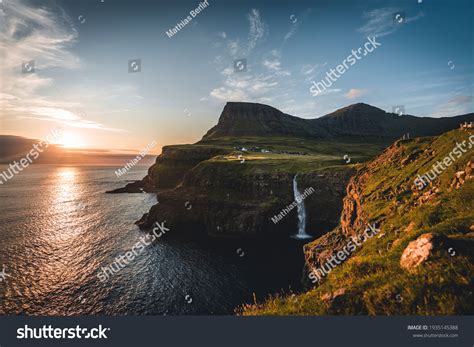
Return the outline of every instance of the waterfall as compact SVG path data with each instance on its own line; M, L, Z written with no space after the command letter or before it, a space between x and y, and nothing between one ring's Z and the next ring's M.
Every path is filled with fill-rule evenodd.
M291 236L292 238L299 239L305 239L313 237L306 233L306 211L304 201L298 188L297 181L296 179L297 175L295 175L293 179L293 184L294 198L297 204L298 227L297 234Z

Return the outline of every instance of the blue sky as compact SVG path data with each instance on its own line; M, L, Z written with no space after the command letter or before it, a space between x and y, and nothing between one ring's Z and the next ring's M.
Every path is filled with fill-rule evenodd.
M244 101L265 103L302 118L315 118L352 103L365 102L389 111L396 105L404 105L406 113L421 116L441 117L473 112L473 1L412 0L408 1L209 1L209 6L170 39L165 33L199 5L199 1L90 0L26 1L2 0L0 16L2 23L2 82L0 86L0 133L34 137L43 137L56 125L63 126L78 145L94 148L140 149L155 140L160 145L195 142L215 123L226 101ZM314 97L309 91L312 81L320 81L329 69L336 67L354 50L376 35L381 46L360 60L340 77L326 93ZM142 59L141 73L128 73L128 59ZM35 74L21 74L21 62L35 59ZM247 71L234 73L234 59L247 59ZM397 12L403 15L403 23L397 24L393 17Z

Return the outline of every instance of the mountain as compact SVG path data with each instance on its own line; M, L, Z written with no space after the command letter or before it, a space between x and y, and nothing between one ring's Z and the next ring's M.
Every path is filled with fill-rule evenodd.
M459 127L460 123L474 120L474 113L459 116L438 118L422 117L418 117L410 115L400 115L393 113L388 113L376 107L362 103L358 103L342 108L320 118L311 121L326 129L333 137L375 137L391 139L397 139L409 133L410 137L431 136L439 135L445 132Z
M320 118L307 120L285 114L274 108L263 104L228 102L224 108L216 126L209 130L202 140L194 144L165 146L144 179L108 193L141 192L157 192L160 203L154 206L138 222L141 228L148 229L157 221L166 220L175 231L171 237L180 235L187 238L207 236L220 237L239 237L264 239L277 236L285 238L294 233L298 217L292 212L280 222L274 223L271 219L294 200L293 183L296 177L301 191L312 188L315 193L304 202L310 211L317 211L306 215L307 232L319 237L338 224L345 188L357 165L372 159L405 133L431 135L458 128L460 122L473 118L473 114L449 119L421 118L410 116L398 116L366 104L351 105ZM183 206L193 206L190 212Z
M316 124L312 124L307 120L286 114L273 107L256 103L232 102L228 102L225 106L222 112L217 125L212 128L204 135L203 140L207 140L222 137L257 136L284 136L309 137L322 139L330 137L327 131Z
M228 102L222 112L217 125L210 129L202 139L204 141L225 137L260 136L285 136L311 138L318 140L358 140L370 138L382 140L395 140L410 132L411 137L424 136L434 136L458 127L460 123L474 120L474 113L461 116L440 118L418 117L407 115L400 116L393 113L388 113L376 107L362 103L355 104L342 108L322 117L314 119L303 119L286 114L270 106L254 103Z

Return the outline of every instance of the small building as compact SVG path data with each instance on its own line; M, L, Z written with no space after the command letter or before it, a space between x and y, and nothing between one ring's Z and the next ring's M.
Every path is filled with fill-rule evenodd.
M464 122L466 123L461 123L460 125L460 129L463 130L470 130L474 129L474 123L472 122Z

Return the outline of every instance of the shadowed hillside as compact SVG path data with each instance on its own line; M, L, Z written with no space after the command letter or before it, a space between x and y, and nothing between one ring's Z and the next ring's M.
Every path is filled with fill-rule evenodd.
M210 129L204 137L203 141L224 137L255 136L278 136L307 137L317 140L339 140L354 141L365 139L393 141L400 138L405 134L410 133L411 137L426 136L434 136L458 127L460 123L474 120L474 113L461 116L440 118L418 117L407 115L400 116L393 113L388 113L376 107L361 103L351 105L319 118L313 119L304 119L288 115L272 107L260 104L236 102L228 102L225 106L217 125Z
M290 297L275 297L260 305L244 306L243 313L247 315L325 315L329 314L412 315L442 315L473 314L474 244L474 157L473 152L474 136L472 132L454 130L440 136L400 141L391 146L372 161L362 166L348 184L339 226L329 233L305 246L306 267L308 272L307 283L316 287L303 294ZM415 179L431 170L436 163L449 156L456 144L464 141L468 150L443 171L423 189L418 189ZM345 246L355 237L360 239L368 225L375 225L379 231L350 253L347 260L332 268L327 275L322 275L320 269L327 269L331 257L343 251Z

